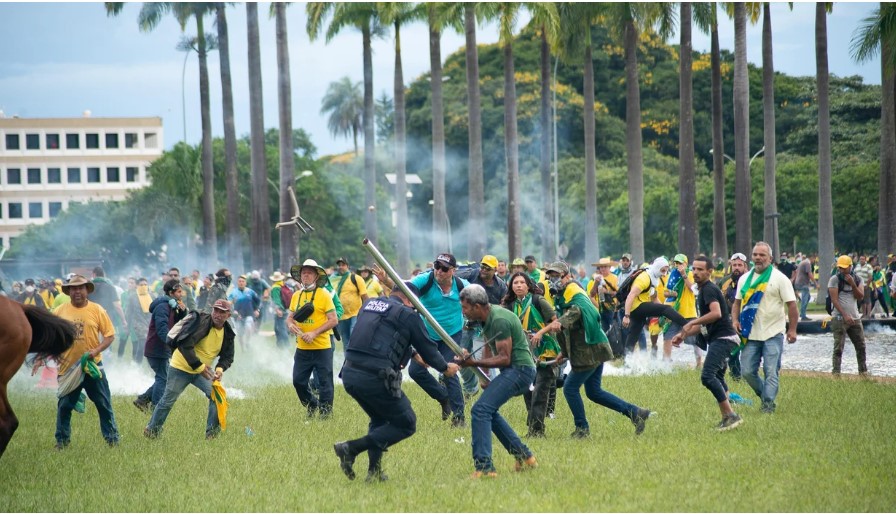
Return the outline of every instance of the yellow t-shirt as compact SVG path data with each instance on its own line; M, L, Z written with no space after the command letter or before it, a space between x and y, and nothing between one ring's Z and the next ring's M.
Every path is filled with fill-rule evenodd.
M194 351L197 357L206 367L210 367L215 359L220 353L223 344L224 328L218 329L212 326L207 336L199 341L194 347ZM170 362L171 367L192 374L199 374L206 368L200 367L194 370L188 363L179 349L173 352Z
M315 288L314 290L297 292L293 295L290 303L289 310L294 312L313 299L314 311L305 321L298 323L301 329L306 332L314 330L324 324L327 320L327 313L335 311L335 306L333 300L325 289ZM331 348L330 339L331 330L327 330L316 337L311 343L307 343L297 336L296 339L298 349L309 350L319 350ZM313 293L317 290L317 294Z
M362 300L361 295L367 295L367 287L363 278L358 275L349 272L349 276L346 276L341 291L339 294L339 299L343 307L343 316L339 319L344 320L357 316L362 304ZM339 283L343 281L343 276L334 275L330 277L330 282L334 290L339 291Z
M636 287L640 289L641 291L637 297L633 301L631 309L634 310L643 303L648 303L651 301L650 296L650 291L652 286L648 272L643 272L636 277L632 285L632 289Z
M554 308L554 302L551 294L550 293L550 285L547 279L545 274L545 278L537 283L541 284L545 292L544 297L545 299L552 308ZM508 283L508 289L511 287Z
M692 290L688 287L684 287L681 294L681 300L679 304L678 312L685 318L697 318L696 305L696 299ZM665 298L661 291L658 290L658 297L663 298L666 304L674 306L675 298ZM688 272L688 279L694 284L693 272Z
M69 302L61 305L55 311L56 315L73 323L76 329L76 338L71 348L61 355L59 361L58 374L62 376L74 365L78 363L84 353L100 346L99 333L106 339L115 335L115 329L106 311L98 304L89 301L84 308L77 308ZM98 363L102 360L100 353L94 360Z
M382 286L379 281L376 277L372 277L366 284L367 294L369 298L374 298L379 297L384 295L384 291Z

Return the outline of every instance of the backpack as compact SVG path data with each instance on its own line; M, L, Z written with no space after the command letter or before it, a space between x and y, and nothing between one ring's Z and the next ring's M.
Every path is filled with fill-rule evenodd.
M434 276L434 272L430 272L427 282L420 288L420 297L424 296L433 286L435 282ZM455 284L459 293L463 290L464 286L462 280L456 276L452 278L454 278Z
M291 299L295 291L293 290L284 283L282 283L280 291L280 296L282 304L285 308L285 309L289 309L291 303Z
M193 334L197 330L200 317L198 312L194 310L189 312L186 316L179 321L170 329L166 338L166 345L172 350L179 348L180 344Z
M614 296L617 302L618 308L624 308L626 300L630 292L632 285L637 277L647 270L639 268L625 279L618 289Z
M830 294L827 294L825 306L826 310L829 315L833 315L833 311L834 309L832 300ZM838 294L844 289L845 285L845 280L838 272ZM850 273L854 278L855 281L855 275L852 273Z

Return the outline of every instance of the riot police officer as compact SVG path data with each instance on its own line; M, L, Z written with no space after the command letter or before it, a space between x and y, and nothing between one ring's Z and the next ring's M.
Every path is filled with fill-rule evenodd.
M413 435L416 430L416 416L407 397L401 390L402 368L408 361L414 348L427 364L451 378L460 368L454 363L447 363L436 346L428 337L423 322L401 289L395 287L390 297L372 299L361 309L345 355L345 362L341 374L345 390L355 399L370 418L368 434L361 438L334 444L334 450L340 461L341 469L349 479L354 479L353 463L357 455L367 451L369 459L368 482L386 480L381 464L382 454L390 446ZM412 293L420 295L415 285L405 282Z

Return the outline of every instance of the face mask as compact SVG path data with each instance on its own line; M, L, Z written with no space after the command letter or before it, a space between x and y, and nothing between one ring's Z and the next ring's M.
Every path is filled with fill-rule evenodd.
M25 288L25 292L30 294L34 292L35 290L34 286L28 286L26 287Z
M562 284L562 277L558 277L554 278L549 278L549 290L551 295L559 294L563 287Z
M148 286L146 285L138 285L136 289L137 293L141 295L144 295L148 293Z
M218 277L216 282L220 283L225 286L229 286L231 283L232 278L229 276L225 276L227 277Z

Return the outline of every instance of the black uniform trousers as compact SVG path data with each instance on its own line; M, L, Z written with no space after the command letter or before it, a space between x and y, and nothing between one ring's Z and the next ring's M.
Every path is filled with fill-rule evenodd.
M402 392L398 399L386 389L383 379L367 371L345 366L342 372L343 385L347 393L354 398L369 417L368 438L376 446L368 449L370 461L379 460L379 454L391 446L413 435L416 430L416 416L406 395Z

